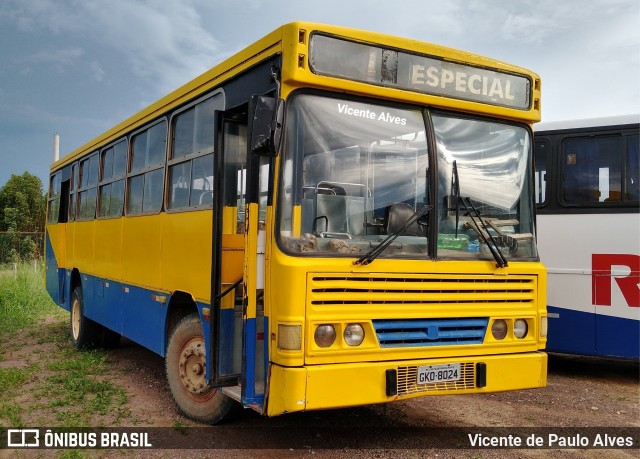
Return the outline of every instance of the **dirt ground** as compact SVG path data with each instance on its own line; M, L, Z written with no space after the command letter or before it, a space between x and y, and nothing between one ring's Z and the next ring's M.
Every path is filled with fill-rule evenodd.
M475 458L527 457L594 458L598 457L621 458L637 457L638 449L584 449L580 448L526 449L451 448L450 436L483 433L506 435L522 432L545 435L549 432L574 437L574 427L584 428L586 432L608 432L607 428L631 428L636 434L640 426L640 391L638 362L623 362L568 356L550 355L548 385L545 389L481 395L425 397L381 405L318 412L296 413L269 419L248 409L223 426L205 427L181 417L174 405L166 382L162 358L128 340L123 340L119 348L108 351L109 372L105 377L127 392L126 416L115 425L135 427L165 427L157 430L169 434L182 433L192 447L200 445L203 449L175 450L84 450L81 457L263 457L382 458L390 457ZM4 367L24 365L53 349L50 340L42 339L42 333L20 333L9 348L7 342L2 343L4 359L0 364ZM60 451L0 451L0 457L59 457ZM47 421L38 410L22 415L26 426L43 426ZM51 333L66 333L57 319L43 326ZM214 440L218 442L216 448L206 447ZM247 450L238 446L245 443L251 447ZM28 392L20 398L28 402Z

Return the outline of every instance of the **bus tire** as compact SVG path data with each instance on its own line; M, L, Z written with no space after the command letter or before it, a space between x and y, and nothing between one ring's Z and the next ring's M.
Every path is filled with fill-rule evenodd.
M167 379L175 404L184 416L195 421L211 424L218 424L227 417L236 403L216 388L207 385L206 378L206 357L203 333L201 324L197 314L190 314L182 319L175 327L168 341L165 363Z
M100 337L100 332L98 324L87 318L84 314L84 303L83 299L82 288L78 286L74 288L71 299L70 318L70 332L73 346L79 349L86 349L95 347Z

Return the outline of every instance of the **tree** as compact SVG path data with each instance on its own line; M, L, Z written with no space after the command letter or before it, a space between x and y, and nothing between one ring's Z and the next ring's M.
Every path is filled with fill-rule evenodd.
M21 176L13 174L7 182L0 190L0 233L4 233L0 239L0 262L27 260L36 258L41 255L42 243L42 236L34 233L43 233L44 229L46 210L46 199L41 180L25 171Z

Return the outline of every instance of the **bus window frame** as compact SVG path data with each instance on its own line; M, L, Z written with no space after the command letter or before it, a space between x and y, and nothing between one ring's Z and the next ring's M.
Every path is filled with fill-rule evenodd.
M552 195L555 191L552 186L554 174L553 173L555 168L553 163L554 159L553 144L550 138L544 137L536 138L535 133L532 133L533 143L534 176L539 172L537 168L537 149L536 147L538 142L546 143L547 149L544 154L546 167L545 172L545 178L543 179L544 191L543 193L544 197L544 201L538 203L537 200L536 184L537 180L534 180L534 195L536 199L535 205L536 209L547 208L552 200Z
M596 134L580 134L563 136L558 144L557 161L559 177L558 183L558 202L565 207L613 207L623 205L624 201L621 199L617 201L600 201L600 196L602 192L598 183L598 188L593 190L599 193L596 201L569 201L565 199L566 192L565 185L567 170L567 165L564 160L567 150L567 146L570 142L578 140L593 142L598 142L601 140L616 139L622 148L615 152L620 162L620 177L622 187L622 179L626 168L625 163L626 141L625 136L619 132L603 133ZM611 156L610 153L607 157Z
M76 161L71 164L70 186L69 193L68 222L75 222L77 218L77 201L79 181L79 163L80 162Z
M100 179L98 183L98 192L96 210L96 219L102 220L109 219L119 218L124 215L125 205L125 199L127 191L127 171L129 163L129 138L125 136L108 144L100 149L99 164L99 175ZM109 212L105 215L101 215L102 192L103 186L110 185L121 180L124 180L124 189L123 202L121 212L117 215L111 215ZM111 176L107 179L104 178L104 167L103 154L111 148L115 148L115 146L123 141L126 142L126 147L125 170L123 174L116 177L112 172ZM112 170L115 163L115 154L112 163Z
M547 165L547 174L553 174L547 178L547 201L544 205L536 204L537 212L541 214L596 214L619 213L638 213L640 209L639 201L583 202L568 202L563 199L562 192L562 178L563 164L562 145L567 139L584 138L591 138L611 136L618 136L622 137L623 150L621 151L623 163L621 169L622 179L626 180L627 166L627 151L629 138L639 135L636 124L631 123L553 129L545 129L535 132L535 143L543 139L550 143L551 150Z
M166 115L160 117L127 135L128 140L127 169L125 177L125 184L124 215L128 217L147 216L160 214L165 209L164 202L167 163L168 137L169 129L168 118ZM148 173L152 172L162 170L163 174L161 197L160 207L157 210L136 212L130 212L130 203L131 179L141 176L143 177L143 188L142 203L144 206L144 176ZM152 165L146 165L137 169L133 169L133 162L134 158L133 151L135 142L134 139L143 133L148 134L149 130L164 122L165 124L165 140L164 155L161 163L157 163Z
M50 175L49 184L49 192L47 198L47 224L55 224L59 223L59 215L61 194L62 176L62 170L59 170ZM58 203L53 209L54 202Z
M214 118L216 111L224 111L226 100L226 94L222 88L218 88L170 113L168 129L169 133L168 138L165 180L164 203L165 212L170 213L178 213L212 209L215 198L212 194L212 199L210 203L194 205L179 206L173 207L170 205L171 181L171 169L175 166L182 164L189 164L189 169L190 175L188 184L189 202L191 199L193 172L193 160L212 154L212 162L215 166L216 159L217 145L217 132L215 126L213 132L214 137L212 147L202 152L192 153L175 158L174 155L176 128L176 118L190 110L194 110L197 105L215 97L220 96L220 104L219 109L214 107ZM214 182L212 191L215 191L216 186Z
M96 219L97 207L98 200L97 199L97 192L99 175L96 180L93 185L88 185L84 183L83 166L86 162L89 162L88 171L90 174L91 160L95 157L98 162L96 173L99 173L100 168L99 159L99 150L96 150L82 158L77 162L78 166L78 183L76 199L77 198L75 205L77 207L76 220L74 221L91 221ZM84 193L96 188L95 203L93 217L82 217L81 208L80 196Z

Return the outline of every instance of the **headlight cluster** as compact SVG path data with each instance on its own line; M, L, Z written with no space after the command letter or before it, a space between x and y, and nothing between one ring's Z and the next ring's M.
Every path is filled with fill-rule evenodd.
M332 324L322 324L317 327L314 333L314 339L317 346L323 348L327 348L333 345L337 336L336 327ZM352 323L344 326L343 336L344 342L349 346L358 346L363 342L365 335L364 328L359 323Z
M521 318L514 321L502 319L497 319L493 321L491 328L492 335L494 339L499 340L505 339L509 331L509 327L513 326L513 335L518 339L524 339L528 334L528 324L526 320Z

